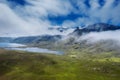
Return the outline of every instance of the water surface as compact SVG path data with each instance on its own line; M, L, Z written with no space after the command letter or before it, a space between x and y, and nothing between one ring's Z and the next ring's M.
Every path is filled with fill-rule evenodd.
M14 43L0 43L0 48L2 48L10 50L14 50L25 51L30 52L43 53L49 53L53 54L51 53L56 54L63 54L63 52L59 51L55 51L47 49L40 48L34 47L28 47L25 45Z

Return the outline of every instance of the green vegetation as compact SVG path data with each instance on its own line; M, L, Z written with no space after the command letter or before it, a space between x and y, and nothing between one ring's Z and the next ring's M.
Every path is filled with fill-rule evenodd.
M0 80L119 80L120 78L120 59L115 57L110 60L106 58L98 58L100 59L90 57L80 58L82 57L77 57L73 55L62 55L44 54L34 53L18 51L12 51L4 50L0 49ZM72 51L70 52L76 54L78 52L74 52L74 49L73 52ZM86 54L85 56L90 56Z

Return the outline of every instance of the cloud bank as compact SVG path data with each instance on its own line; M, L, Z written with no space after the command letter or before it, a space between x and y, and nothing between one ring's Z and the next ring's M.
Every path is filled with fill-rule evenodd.
M0 16L0 36L30 36L34 35L53 34L62 34L64 35L69 33L73 30L69 30L66 32L60 33L59 31L55 30L50 30L47 28L52 27L57 27L55 26L62 27L71 27L82 26L91 24L96 23L107 23L116 25L120 25L120 13L119 15L120 7L120 1L118 0L63 0L21 0L22 1L15 0L0 0L0 11L1 9ZM72 15L72 17L78 15L80 16L75 17L75 19L67 17L70 15ZM58 24L59 18L60 17L62 18L61 23L62 24ZM48 18L52 17L54 20L54 22ZM54 23L56 24L53 24Z
M92 32L88 34L81 36L78 41L81 40L88 40L88 42L97 42L103 40L101 41L110 40L116 41L120 43L120 36L116 36L119 34L120 34L120 30L115 30L117 31L112 31L98 32Z

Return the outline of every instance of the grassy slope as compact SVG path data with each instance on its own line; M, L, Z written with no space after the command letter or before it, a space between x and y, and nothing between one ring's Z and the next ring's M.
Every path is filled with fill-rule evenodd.
M94 60L86 58L72 58L67 55L63 56L59 56L55 55L46 54L30 53L26 52L8 51L0 49L0 80L119 80L120 78L120 63L117 59L117 62L111 60L111 61L106 60L108 59L102 60Z

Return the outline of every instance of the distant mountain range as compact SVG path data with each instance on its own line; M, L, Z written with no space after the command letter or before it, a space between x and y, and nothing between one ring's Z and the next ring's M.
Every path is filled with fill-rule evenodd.
M59 40L63 37L59 35L52 35L54 36L50 35L43 35L41 36L35 36L21 37L16 38L6 37L0 37L0 42L5 42L18 43L28 44L31 43L35 43L44 42L42 41L46 42L44 41L49 42L54 42Z
M110 31L114 31L120 29L120 26L116 26L108 24L102 23L98 23L96 24L90 25L86 27L80 29L78 26L74 31L75 32L73 32L68 35L80 36L84 34L86 34L92 32L97 32Z
M80 28L76 28L73 32L66 36L56 35L46 35L36 36L20 37L16 38L6 37L0 37L0 42L7 42L16 43L25 44L29 46L36 47L51 49L58 50L62 50L66 51L67 49L67 52L72 53L72 49L73 50L78 53L75 54L78 55L79 55L79 52L83 53L96 54L101 53L105 54L103 53L108 53L112 54L109 56L120 56L119 51L120 53L120 46L117 41L113 40L101 40L93 43L89 42L89 39L81 40L83 39L79 40L75 40L78 39L84 34L87 34L91 32L95 32L112 31L119 30L120 28L120 26L116 26L102 23L99 23L97 24L90 25L81 29Z
M21 37L16 38L4 37L0 37L0 42L7 42L18 43L22 43L26 44L35 43L35 44L44 42L45 43L49 43L47 42L52 43L53 43L62 39L62 36L60 35L44 35L40 36L35 36ZM120 28L120 26L116 26L108 24L102 23L98 23L96 24L90 25L86 27L80 29L78 26L73 32L68 35L68 36L71 35L76 36L80 36L84 34L86 34L92 32L99 32L108 31L112 31L119 30ZM60 28L56 28L59 30L60 30ZM63 27L62 29L64 29Z
M0 37L0 42L10 42L15 39L12 39L14 38L9 37Z
M34 36L24 37L20 37L16 38L10 42L19 43L38 43L43 41L54 42L61 39L63 37L59 35L52 35L54 36L50 35L44 35L40 36Z

